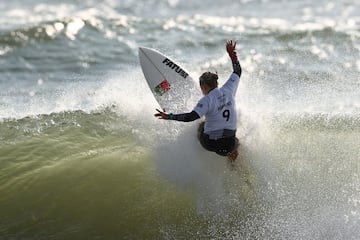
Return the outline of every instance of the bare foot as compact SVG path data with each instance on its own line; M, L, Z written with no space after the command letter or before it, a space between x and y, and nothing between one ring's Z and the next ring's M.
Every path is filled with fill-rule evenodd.
M239 154L237 149L227 155L227 157L231 162L235 161Z

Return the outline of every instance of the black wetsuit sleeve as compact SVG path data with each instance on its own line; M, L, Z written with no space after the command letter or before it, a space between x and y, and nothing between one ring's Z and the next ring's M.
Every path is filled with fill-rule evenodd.
M193 111L189 113L177 114L173 114L172 119L173 120L185 122L190 122L200 118L200 116L194 111Z
M236 61L232 60L233 70L233 72L239 76L240 77L242 72L241 65L240 67L240 63L237 59Z

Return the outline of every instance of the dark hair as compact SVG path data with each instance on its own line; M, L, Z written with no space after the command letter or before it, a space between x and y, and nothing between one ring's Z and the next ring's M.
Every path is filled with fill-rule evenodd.
M218 75L214 73L209 72L205 72L200 76L199 81L200 85L206 84L207 85L212 89L217 87L218 85L218 81L217 83L218 77Z

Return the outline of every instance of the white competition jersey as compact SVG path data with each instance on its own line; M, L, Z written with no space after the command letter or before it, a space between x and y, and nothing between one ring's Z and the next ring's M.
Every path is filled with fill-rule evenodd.
M216 138L220 138L222 134L222 130L227 129L232 130L236 130L237 126L237 118L235 102L235 95L239 84L240 78L236 73L232 73L229 78L224 85L220 88L216 88L212 90L206 95L200 99L194 110L200 117L205 116L205 123L204 132Z

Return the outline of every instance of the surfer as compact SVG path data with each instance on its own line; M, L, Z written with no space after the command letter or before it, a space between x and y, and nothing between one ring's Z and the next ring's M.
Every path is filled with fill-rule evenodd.
M237 116L235 104L235 96L242 71L237 55L236 48L236 42L229 39L226 43L226 50L232 62L233 72L224 85L220 88L218 88L218 76L216 73L208 72L203 73L199 79L200 86L203 96L192 111L188 113L175 114L171 113L168 114L164 111L157 110L155 117L158 117L159 119L172 120L187 122L193 121L205 115L205 121L200 124L198 132L198 138L201 144L206 150L214 152L222 156L226 156L232 161L234 161L238 155L237 146L238 148L238 139L236 138Z

